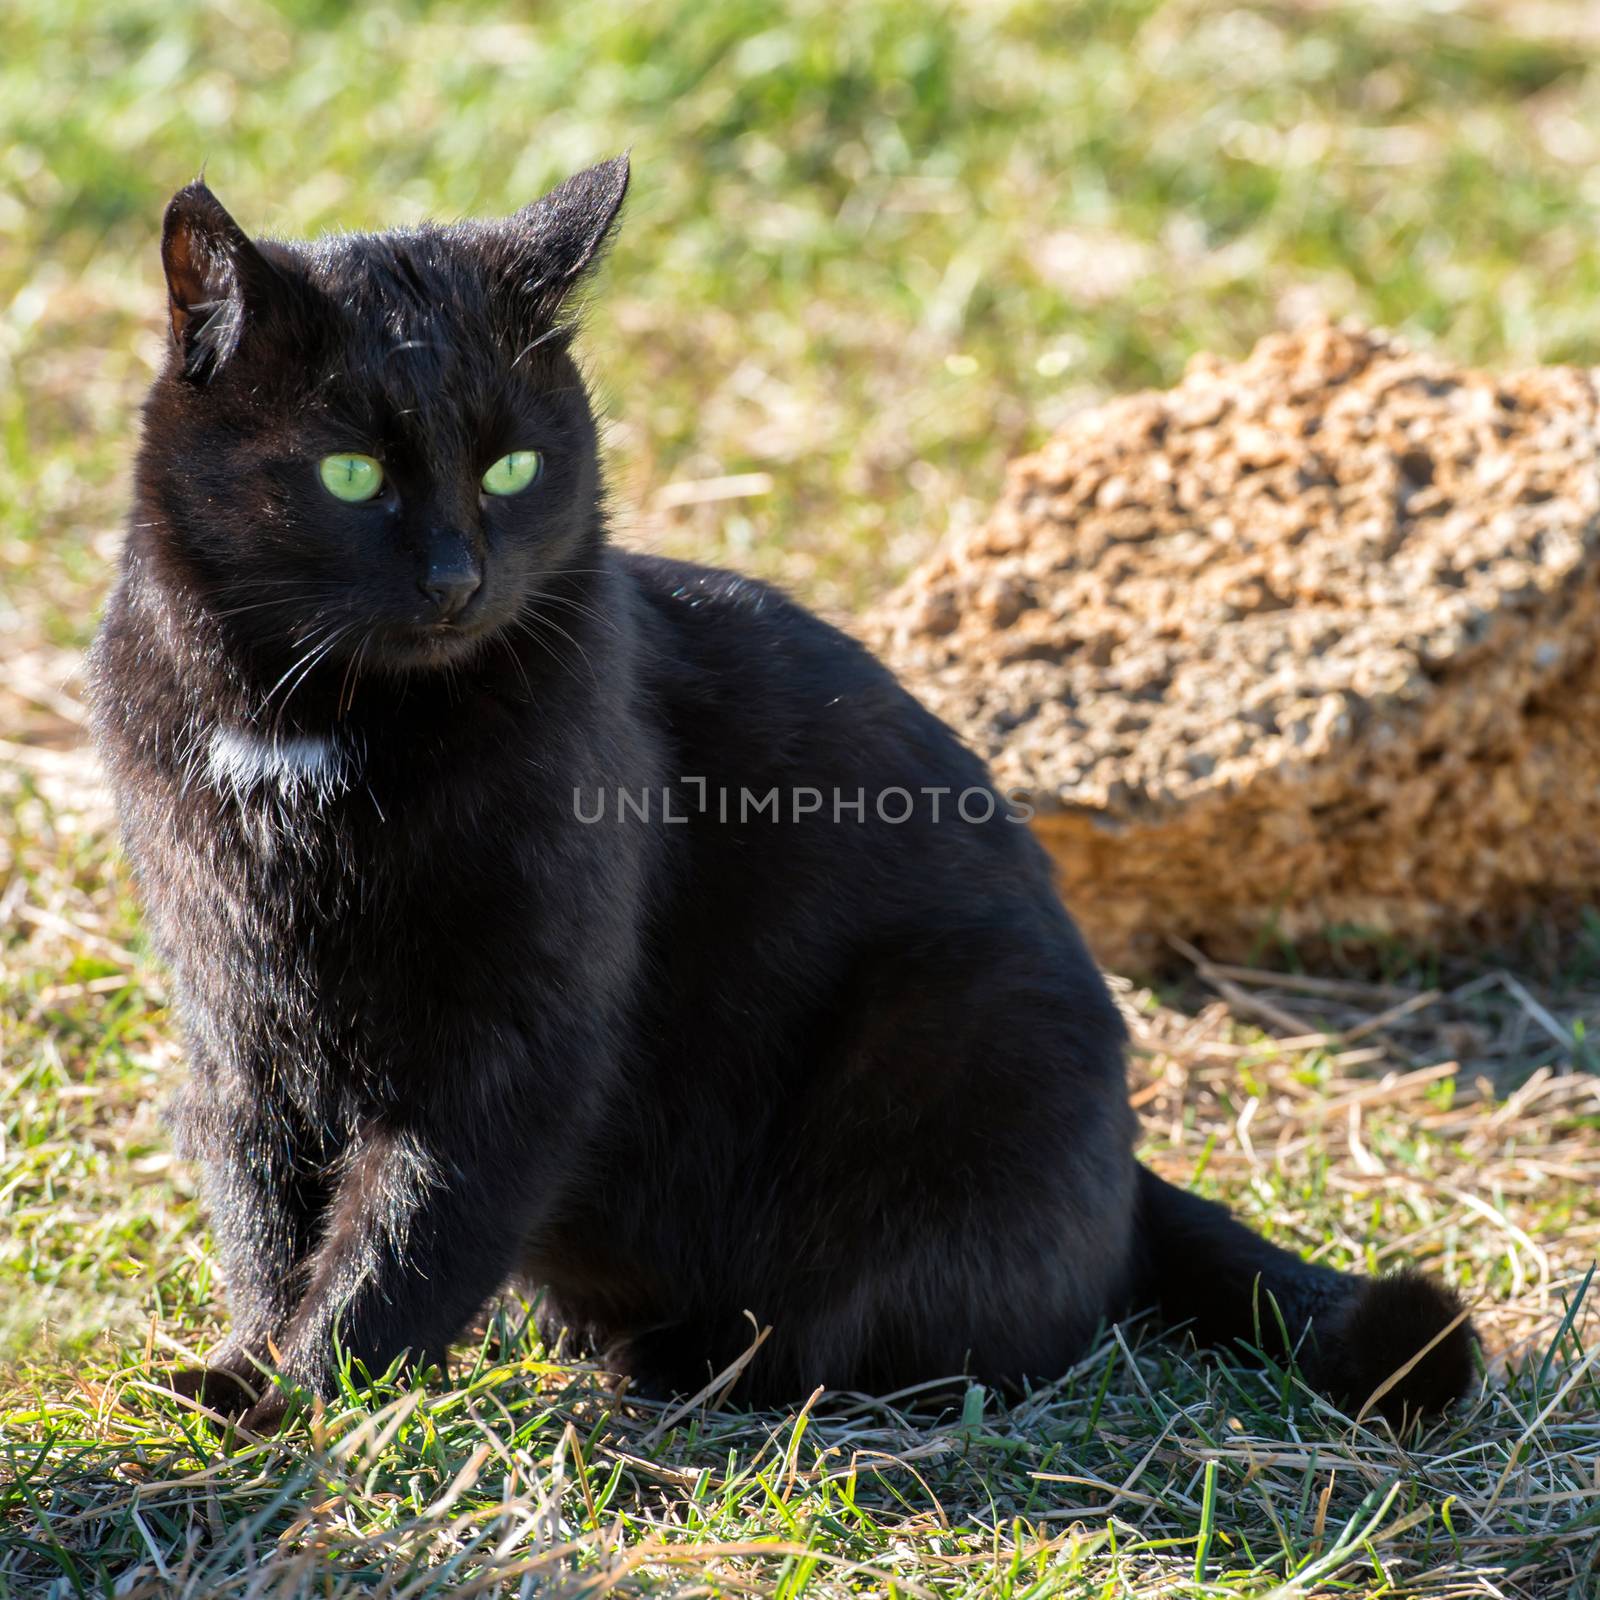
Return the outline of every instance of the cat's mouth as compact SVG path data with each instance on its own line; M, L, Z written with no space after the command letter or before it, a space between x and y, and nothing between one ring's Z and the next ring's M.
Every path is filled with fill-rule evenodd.
M392 665L408 670L423 670L457 665L477 650L496 629L496 624L485 615L461 619L403 624L387 630L384 640L384 655Z

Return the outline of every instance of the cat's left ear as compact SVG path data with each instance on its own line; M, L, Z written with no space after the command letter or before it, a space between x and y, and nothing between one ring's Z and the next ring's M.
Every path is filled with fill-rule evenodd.
M597 263L611 237L628 188L630 172L629 156L625 153L577 173L506 222L517 290L544 316L552 314L575 284Z

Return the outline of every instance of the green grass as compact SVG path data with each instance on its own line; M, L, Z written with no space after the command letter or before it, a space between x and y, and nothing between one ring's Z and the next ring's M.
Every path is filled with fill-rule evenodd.
M0 34L0 465L10 568L42 548L60 580L53 631L80 640L89 620L75 600L104 559L88 536L115 523L132 407L160 349L155 233L165 197L200 168L248 227L292 233L515 209L574 166L631 145L636 179L622 238L595 307L590 353L611 414L623 528L651 542L775 574L831 606L860 601L990 499L1005 460L1087 396L1173 378L1196 349L1240 354L1278 319L1317 307L1411 329L1467 359L1588 361L1600 354L1600 79L1592 40L1559 32L1584 6L1544 6L1545 33L1517 26L1518 7L1168 3L1140 0L932 5L925 1L603 0L563 7L187 4L182 0L9 0ZM655 509L668 482L768 473L768 493L696 508Z
M537 1345L520 1304L508 1302L425 1390L353 1382L270 1441L240 1438L159 1388L159 1367L214 1337L220 1307L195 1217L148 1117L153 1088L172 1079L168 1024L136 959L118 989L52 1003L39 988L0 1102L8 1224L0 1284L42 1298L52 1329L17 1343L0 1389L0 1596L135 1594L193 1596L665 1592L986 1596L1578 1595L1600 1547L1600 1385L1593 1295L1580 1265L1600 1238L1600 1085L1580 1077L1533 1077L1519 1107L1436 1068L1385 1081L1331 1049L1285 1051L1260 1032L1124 990L1137 1030L1136 1071L1157 1165L1233 1202L1263 1232L1343 1266L1379 1272L1403 1253L1469 1290L1493 1363L1464 1407L1420 1438L1352 1424L1284 1371L1199 1355L1138 1326L1107 1334L1072 1371L1011 1406L978 1389L931 1417L899 1399L822 1396L811 1406L758 1415L635 1402L593 1366ZM1398 1059L1420 1039L1413 1032L1387 1042ZM1274 990L1279 1005L1305 980L1289 975Z
M1483 1404L1413 1457L1378 1438L1337 1428L1294 1383L1227 1369L1203 1371L1162 1348L1108 1340L1062 1380L1008 1411L976 1389L960 1411L931 1424L886 1401L759 1419L691 1410L682 1420L617 1404L592 1373L546 1362L505 1322L448 1395L353 1388L276 1442L242 1442L188 1416L135 1379L125 1381L108 1425L106 1394L60 1400L14 1416L40 1440L11 1499L33 1537L10 1555L15 1592L101 1593L133 1570L162 1594L346 1593L367 1582L379 1592L466 1593L536 1574L530 1593L660 1589L693 1577L716 1592L1040 1595L1159 1593L1222 1595L1319 1592L1318 1581L1342 1573L1345 1592L1404 1593L1420 1567L1524 1566L1541 1541L1514 1548L1523 1476L1552 1464L1506 1469L1519 1441ZM1591 1544L1600 1520L1576 1461L1541 1478L1571 1495L1555 1540ZM1497 1486L1506 1502L1505 1533L1486 1535L1472 1523ZM1531 1415L1552 1390L1524 1379L1509 1399ZM1573 1443L1593 1449L1592 1428Z
M138 403L162 347L156 234L165 197L199 168L247 227L291 233L515 209L573 167L631 145L636 185L584 346L605 405L621 535L776 577L834 612L860 605L992 500L1006 460L1103 393L1173 379L1196 349L1239 354L1274 325L1318 310L1396 325L1468 361L1600 361L1600 39L1586 4L1254 3L607 0L564 6L7 0L0 21L0 1597L666 1592L1046 1596L1341 1594L1587 1597L1600 1581L1600 1386L1580 1287L1600 1241L1600 1100L1591 1071L1600 1027L1594 939L1539 972L1539 1001L1574 1034L1567 1050L1504 991L1405 961L1390 979L1463 990L1418 1032L1387 1030L1351 1049L1281 1050L1237 1013L1128 995L1144 1017L1134 1077L1158 1166L1234 1203L1259 1228L1346 1267L1418 1258L1474 1295L1493 1363L1474 1400L1421 1442L1352 1427L1282 1374L1192 1356L1137 1329L1106 1337L1073 1373L1012 1408L978 1391L941 1418L830 1396L812 1410L753 1417L695 1406L674 1422L531 1338L511 1305L426 1393L355 1389L269 1443L229 1438L151 1382L161 1362L214 1338L222 1307L188 1173L172 1162L157 1111L182 1066L82 738L70 665L88 636L114 552ZM1275 1000L1336 1031L1360 1014L1298 991L1285 976ZM707 481L739 476L750 493L708 501Z

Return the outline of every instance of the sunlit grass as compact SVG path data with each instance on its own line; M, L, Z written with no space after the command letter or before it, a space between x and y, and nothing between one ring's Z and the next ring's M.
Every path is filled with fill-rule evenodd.
M140 396L162 351L156 237L164 199L199 168L248 228L290 233L514 210L578 165L631 145L636 179L618 249L595 294L585 352L606 410L621 536L776 577L830 610L858 605L991 501L1006 459L1102 393L1172 379L1197 349L1240 355L1270 326L1320 310L1399 326L1470 362L1600 360L1600 41L1584 4L1257 3L610 0L567 6L13 0L0 9L0 1320L0 1597L664 1592L948 1595L1586 1595L1600 1550L1600 1412L1591 1321L1573 1310L1600 1239L1600 1102L1512 1007L1477 994L1429 1035L1291 1051L1190 995L1179 1010L1147 998L1133 1082L1161 1170L1231 1200L1256 1228L1348 1268L1418 1258L1475 1297L1495 1366L1466 1408L1420 1442L1353 1429L1283 1373L1190 1356L1137 1330L1103 1339L1077 1370L1014 1407L978 1391L940 1418L830 1400L807 1413L664 1415L530 1339L514 1306L426 1393L353 1389L270 1443L230 1438L151 1385L152 1368L215 1337L222 1303L187 1172L173 1163L158 1114L181 1063L62 671L88 636L114 553ZM1549 1001L1577 1032L1599 968L1592 943L1571 953L1571 994ZM1390 981L1434 985L1442 974L1396 952Z
M115 518L133 408L160 348L155 236L165 197L200 168L249 227L292 233L512 210L574 166L631 145L637 178L622 238L594 308L591 363L611 414L622 529L636 537L780 576L826 604L860 600L989 499L1005 459L1087 395L1172 378L1197 348L1240 354L1276 321L1318 308L1417 330L1468 360L1590 360L1600 348L1600 100L1592 41L1560 35L1561 5L1540 8L1542 33L1516 27L1518 7L1168 3L970 4L611 0L538 12L470 5L339 6L16 0L0 34L0 362L0 493L9 505L7 567L44 556L80 584L94 575L80 541ZM668 482L764 473L771 488L742 500L657 512L654 498ZM77 584L60 592L67 633L88 628Z

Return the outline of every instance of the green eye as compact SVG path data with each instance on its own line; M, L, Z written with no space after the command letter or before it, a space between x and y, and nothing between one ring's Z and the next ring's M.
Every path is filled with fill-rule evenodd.
M379 462L369 456L358 454L334 454L322 459L318 467L322 483L331 494L342 501L355 503L371 500L383 485L383 470Z
M496 496L508 496L518 493L533 483L540 473L543 459L538 451L527 450L513 452L497 460L484 474L481 481L485 491Z

